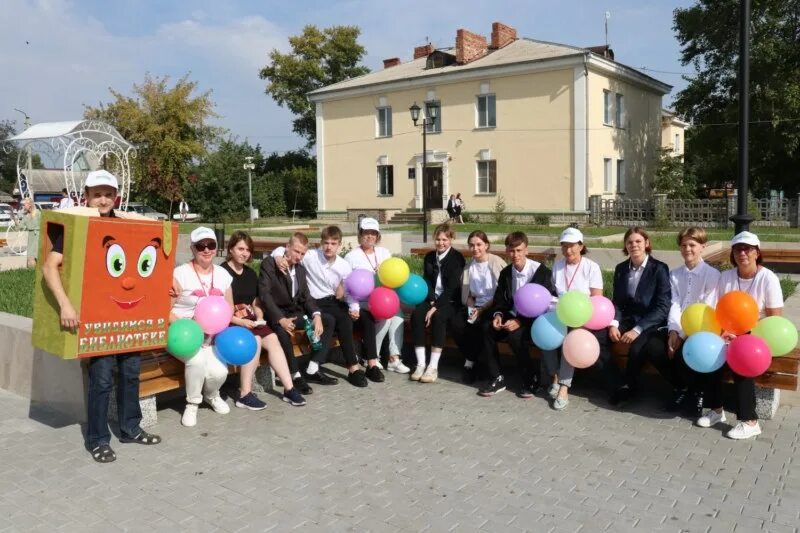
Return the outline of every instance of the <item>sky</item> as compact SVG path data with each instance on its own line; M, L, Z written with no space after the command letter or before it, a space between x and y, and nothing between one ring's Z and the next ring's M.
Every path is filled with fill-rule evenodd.
M363 62L374 71L382 68L382 59L396 57L408 62L413 56L413 48L430 41L437 47L453 47L457 29L462 28L490 37L492 22L498 21L516 28L519 36L579 46L603 45L605 12L610 12L608 36L617 61L636 68L646 67L646 73L675 87L663 102L668 108L673 95L687 84L680 75L692 70L680 64L680 47L673 33L672 10L692 4L687 0L438 0L345 0L314 1L310 0L2 0L0 24L0 119L16 120L18 131L23 129L23 116L14 108L27 112L33 123L81 119L85 106L111 101L109 87L129 95L134 84L142 82L146 73L178 79L188 73L202 91L211 91L219 118L214 121L236 139L261 145L265 153L302 147L305 142L291 131L292 115L265 94L266 83L257 76L272 49L289 51L288 37L301 33L304 26L356 25L363 31L359 41L368 49Z

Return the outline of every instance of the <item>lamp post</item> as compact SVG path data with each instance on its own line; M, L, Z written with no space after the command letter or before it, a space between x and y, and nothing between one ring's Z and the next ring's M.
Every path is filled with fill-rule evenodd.
M737 213L729 219L735 223L735 234L749 230L749 224L753 220L748 211L749 146L749 74L750 52L750 0L740 0L739 63L739 146L738 161L739 170L737 192Z
M252 156L245 156L246 161L243 166L244 169L248 171L248 182L249 204L249 219L252 226L253 220L254 222L253 215L252 190L252 179L251 175L252 171L255 167Z
M427 152L426 140L427 128L434 125L437 117L437 106L430 106L426 115L422 120L423 152L421 184L422 194L423 228L423 243L427 243L427 227L428 211L426 197L427 192L426 187ZM415 103L409 109L415 128L419 122L421 108Z

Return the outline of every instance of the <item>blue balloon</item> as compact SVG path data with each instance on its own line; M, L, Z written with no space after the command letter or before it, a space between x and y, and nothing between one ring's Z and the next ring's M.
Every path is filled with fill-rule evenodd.
M401 286L395 289L400 300L404 304L414 306L423 302L427 296L428 292L427 284L423 278L416 274L410 274L408 280Z
M721 368L724 364L726 360L726 346L724 341L719 335L709 332L698 332L688 337L685 342L682 349L683 356L686 363L692 370L701 373L708 373L713 372Z
M557 316L556 311L550 311L536 318L531 327L531 333L532 339L535 345L542 350L552 350L556 349L562 345L567 334L567 326L560 321Z
M252 332L246 328L239 326L230 326L218 334L214 340L214 350L216 355L223 363L233 365L242 365L246 364L252 360L256 353L258 346L256 339Z

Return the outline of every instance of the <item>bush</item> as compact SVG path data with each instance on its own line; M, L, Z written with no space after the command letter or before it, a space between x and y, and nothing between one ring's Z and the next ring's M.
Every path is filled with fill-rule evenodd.
M534 218L534 224L538 226L549 226L550 224L550 216L548 215L535 215Z
M495 224L507 224L506 205L505 200L502 193L498 193L495 204L493 214Z
M35 271L34 269L19 269L0 272L0 311L26 317L32 317L33 311L33 302Z

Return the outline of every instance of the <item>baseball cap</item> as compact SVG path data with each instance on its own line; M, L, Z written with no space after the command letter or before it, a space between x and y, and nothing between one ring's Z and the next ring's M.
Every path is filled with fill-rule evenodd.
M379 224L377 220L370 217L366 217L361 220L360 225L360 230L370 230L379 232Z
M732 247L738 244L745 244L753 246L760 247L760 241L758 237L754 234L748 231L744 231L734 236L730 243Z
M201 226L193 230L190 235L191 242L192 244L208 239L212 240L216 243L216 236L213 230L209 228Z
M574 243L583 242L583 235L581 231L573 227L566 228L561 234L559 242Z
M85 183L85 187L106 186L110 186L118 190L119 188L117 178L109 172L105 170L99 170L95 171L91 171L87 176Z

